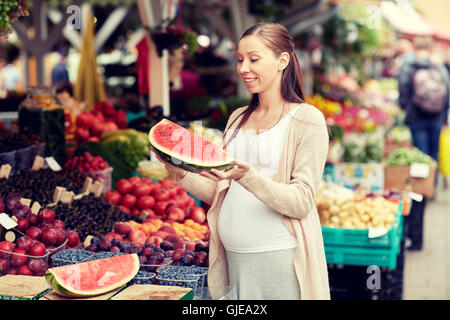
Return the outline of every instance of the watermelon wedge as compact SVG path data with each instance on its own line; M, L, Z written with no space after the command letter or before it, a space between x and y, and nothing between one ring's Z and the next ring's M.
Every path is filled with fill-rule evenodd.
M140 266L138 255L134 253L110 257L76 264L50 268L46 271L45 278L54 291L60 295L70 297L80 297L100 295L121 287L135 277L139 270Z
M209 140L167 119L163 119L152 127L149 133L149 140L154 149L156 154L164 161L188 171L197 173L201 171L207 171L211 169L225 170L234 166L234 159L221 148Z

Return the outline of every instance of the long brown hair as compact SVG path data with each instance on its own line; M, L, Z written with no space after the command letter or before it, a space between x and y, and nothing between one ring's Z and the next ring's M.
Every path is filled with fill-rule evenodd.
M289 64L283 71L281 82L281 96L285 101L293 103L304 103L303 77L299 61L296 53L293 39L289 34L286 28L282 24L267 22L263 22L252 26L243 33L240 40L247 36L252 35L258 36L274 53L278 58L284 52L288 53L290 57ZM252 113L259 105L259 95L255 92L251 98L248 108L237 117L233 121L224 133L224 138L228 130L238 118L242 117L236 129L224 145L224 149L235 136L248 119Z

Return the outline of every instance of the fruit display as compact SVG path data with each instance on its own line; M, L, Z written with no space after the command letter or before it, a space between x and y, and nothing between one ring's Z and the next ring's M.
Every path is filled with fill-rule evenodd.
M56 218L64 222L66 228L77 230L81 243L85 240L88 235L101 237L105 235L114 228L114 224L119 221L135 220L140 222L141 220L135 217L131 217L128 213L121 211L119 207L112 205L101 198L91 193L79 199L75 199L70 206L66 203L60 202L52 208L55 212Z
M157 218L150 218L140 223L131 220L125 223L131 227L131 230L141 230L145 235L147 237L157 236L162 238L160 241L164 240L168 233L171 234L175 234L181 236L185 242L189 242L199 240L208 241L210 231L205 218L206 214L203 208L196 207L199 212L192 211L191 217L194 217L194 214L198 214L201 219L206 222L200 223L196 222L192 219L188 218L181 222L177 222L172 220L164 220ZM113 231L125 237L130 233L126 233L129 227L120 225L119 227L116 225L117 230ZM122 227L126 231L124 232L120 231Z
M205 242L201 241L186 243L182 240L182 237L172 234L167 236L162 240L155 237L147 238L140 233L143 231L133 230L134 234L127 238L122 237L119 233L110 233L104 237L93 237L90 243L84 250L95 253L95 255L102 254L127 254L134 253L138 254L142 271L154 272L159 268L168 264L176 266L194 266L204 267L208 265L208 256L209 252L208 247Z
M373 197L360 196L350 189L336 185L328 185L322 184L316 200L316 204L320 219L322 225L332 228L357 229L382 228L391 229L398 209L398 203L387 199L382 196Z
M22 236L0 242L0 275L10 274L14 274L43 276L49 265L49 257L66 247L76 248L80 246L78 233L74 230L67 229L63 222L55 218L55 213L52 209L46 208L41 209L37 214L32 213L30 207L22 204L17 196L11 195L7 195L4 199L0 199L0 211L4 212L17 221L16 234Z
M155 152L162 160L188 171L194 172L207 171L213 168L220 170L225 170L234 166L234 162L233 158L217 145L205 138L167 119L163 119L152 127L149 133L149 137L150 143L153 147Z
M109 168L109 164L99 156L93 157L89 152L85 152L83 156L78 156L74 157L69 160L63 165L63 169L69 171L77 169L80 172L87 172L100 171Z
M126 120L126 113L122 111L117 111L112 105L107 102L98 102L93 110L81 113L76 117L76 122L77 128L76 133L77 141L80 143L87 141L99 141L102 135L108 132L113 132L120 129L126 128L127 123Z
M145 216L144 219L148 217L153 218L162 217L175 221L183 221L196 206L196 202L194 198L190 197L187 192L172 179L168 178L155 182L149 178L141 177L130 177L132 178L119 180L115 186L115 191L110 191L105 193L104 198L107 202L118 206L124 211L130 213L131 216L136 217Z
M77 194L81 192L85 178L83 174L76 170L67 171L63 170L55 172L50 169L41 169L36 171L22 171L12 175L8 179L4 178L0 178L0 189L1 194L14 194L20 197L30 199L39 202L40 206L44 206L53 203L53 196L56 186L64 187L64 188Z
M54 291L61 296L70 297L83 297L99 295L116 289L124 285L134 278L138 272L140 266L137 254L126 254L75 264L50 268L45 272L45 279Z
M434 159L419 150L418 148L414 147L409 148L405 147L401 147L394 150L384 159L386 166L408 166L414 163L421 163L426 164L432 167L435 163Z

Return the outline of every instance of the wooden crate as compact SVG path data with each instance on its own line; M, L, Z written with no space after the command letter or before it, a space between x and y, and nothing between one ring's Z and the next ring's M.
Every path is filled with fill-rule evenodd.
M430 167L429 175L425 178L420 178L412 177L410 171L412 166L386 166L384 175L385 179L384 188L387 190L392 189L412 191L416 193L420 194L426 197L433 197L434 193L434 184L436 173L436 166Z

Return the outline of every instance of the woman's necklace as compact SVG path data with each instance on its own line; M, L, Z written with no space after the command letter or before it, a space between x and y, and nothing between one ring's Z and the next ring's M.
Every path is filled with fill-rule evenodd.
M265 131L269 130L277 125L280 121L281 120L284 113L285 105L285 101L283 101L283 106L282 111L278 120L269 128L264 130Z

